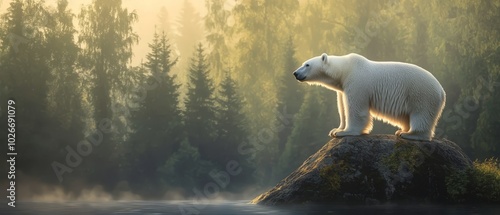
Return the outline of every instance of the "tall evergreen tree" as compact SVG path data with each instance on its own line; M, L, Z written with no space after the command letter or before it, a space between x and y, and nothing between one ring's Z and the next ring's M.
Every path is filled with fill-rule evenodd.
M212 81L209 77L209 66L206 61L206 56L203 48L200 43L197 48L194 56L191 60L189 72L190 81L188 86L188 90L185 102L184 120L189 142L195 147L199 148L202 157L206 158L207 155L203 153L210 151L216 134L214 131L215 127L215 116L216 112L214 94L214 87Z
M217 137L213 147L208 153L211 161L215 161L221 169L224 169L227 163L232 160L237 161L241 166L243 170L242 173L235 178L235 183L231 185L231 189L236 189L241 188L253 181L254 181L252 175L255 169L252 163L249 163L247 158L243 156L239 153L238 148L242 143L246 141L250 134L247 127L248 123L245 113L243 111L244 102L239 93L235 82L231 77L229 73L226 73L226 76L220 85L217 101L217 123L216 127Z
M249 134L247 129L245 127L247 122L246 117L242 111L243 105L243 101L240 97L237 91L236 84L229 74L227 74L220 86L217 99L217 124L216 128L217 134L217 144L220 148L212 150L215 153L225 152L229 156L219 157L219 162L222 164L230 160L238 159L237 145L245 140ZM217 158L216 154L212 157Z
M41 174L40 181L48 175L39 166L33 165L38 163L50 166L51 158L45 155L53 153L50 146L51 142L50 134L50 125L55 124L48 114L47 95L49 91L48 81L51 75L48 63L51 50L47 48L46 30L49 13L41 1L14 0L10 4L6 14L2 18L3 28L0 40L2 53L0 60L0 78L2 82L0 98L2 105L6 105L9 98L15 99L16 105L16 134L18 142L15 149L20 152L16 166L28 175ZM2 106L1 119L6 123L6 108ZM7 135L3 135L0 139L6 142Z
M193 50L196 45L202 41L204 37L203 32L202 23L202 19L196 11L196 9L189 0L184 0L183 5L178 18L175 24L177 29L176 34L174 38L175 44L179 53L179 61L174 71L178 76L181 83L185 83L189 82L189 77L187 77L185 71L189 70L190 61L190 57L196 54ZM181 92L183 92L183 97L186 90L183 85L181 88Z
M112 106L114 102L111 98L118 98L123 97L119 89L128 71L127 64L130 60L132 56L131 46L137 41L137 36L133 30L132 25L137 19L135 12L130 12L122 7L122 0L94 0L91 4L83 7L79 16L79 22L80 26L79 39L81 50L79 63L86 73L87 82L90 88L91 97L94 108L94 119L97 129L97 124L104 120L111 120L116 121L119 116L114 116ZM109 187L116 183L118 175L118 166L117 159L118 146L113 140L111 133L103 136L102 143L99 150L92 154L93 158L94 164L88 164L96 167L89 169L92 181L102 183L105 187Z
M216 114L213 84L209 78L209 66L206 61L206 56L200 43L196 49L196 53L191 59L189 74L190 80L184 106L186 107L183 113L184 119L185 137L181 142L178 150L171 155L158 170L161 175L161 179L167 187L180 187L190 191L194 187L203 186L209 178L209 172L217 168L212 162L207 159L207 153L213 146L214 140L216 136L215 127Z
M175 76L170 73L172 67L176 61L171 59L171 50L165 33L159 34L155 32L153 41L149 45L151 51L147 55L147 61L145 65L149 72L141 82L151 82L152 89L147 91L147 95L144 101L140 106L139 110L132 112L131 118L133 133L128 141L126 159L128 163L127 178L136 185L141 192L159 195L163 194L162 189L159 189L160 176L157 174L157 170L163 165L166 159L177 147L183 138L182 133L181 113L178 106L179 100L178 86L175 82Z

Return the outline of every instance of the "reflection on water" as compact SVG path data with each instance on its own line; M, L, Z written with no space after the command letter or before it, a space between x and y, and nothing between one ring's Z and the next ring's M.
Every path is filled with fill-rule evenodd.
M367 206L327 205L302 205L275 207L247 204L248 201L242 201L202 203L193 204L191 201L117 201L113 202L64 202L58 203L36 202L18 202L15 209L5 205L0 206L0 214L53 215L71 215L88 214L97 215L112 214L135 215L149 214L153 215L174 214L238 215L255 214L265 214L280 215L288 214L292 215L317 214L349 215L374 214L419 214L417 215L430 214L500 214L500 205L448 205L444 206L440 205L389 205Z

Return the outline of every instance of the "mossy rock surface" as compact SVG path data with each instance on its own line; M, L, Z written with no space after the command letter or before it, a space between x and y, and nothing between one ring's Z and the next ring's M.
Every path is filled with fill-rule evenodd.
M393 135L365 135L332 139L316 153L308 158L300 167L280 182L273 188L252 200L253 203L268 205L305 203L326 203L335 202L358 203L380 203L396 201L411 202L446 202L449 198L446 185L446 178L451 174L469 169L472 165L471 161L457 144L445 139L436 139L432 141L413 141L399 138Z

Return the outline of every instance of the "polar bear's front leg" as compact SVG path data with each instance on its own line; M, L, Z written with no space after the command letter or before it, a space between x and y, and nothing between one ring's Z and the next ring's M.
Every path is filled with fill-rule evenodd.
M340 122L340 124L338 128L339 130L343 130L345 128L346 120L345 112L346 108L344 105L344 97L342 92L337 92L337 102L339 114Z
M335 137L335 135L334 135L336 132L343 131L345 127L346 122L345 121L345 112L344 101L344 97L342 92L337 91L337 103L340 121L340 125L336 128L332 129L329 133L330 138L331 137Z
M345 117L345 127L342 131L338 131L331 133L333 137L354 136L360 135L367 132L365 128L370 127L368 126L371 122L371 116L369 112L369 104L367 99L363 98L362 94L350 97L344 93L343 98Z

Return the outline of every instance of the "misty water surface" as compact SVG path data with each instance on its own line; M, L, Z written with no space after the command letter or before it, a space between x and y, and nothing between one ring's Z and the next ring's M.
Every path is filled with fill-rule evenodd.
M49 215L64 215L69 214L73 215L82 214L102 215L107 214L128 214L132 215L147 214L163 215L164 214L197 214L216 215L271 214L275 215L288 214L292 215L307 214L336 214L340 215L383 214L455 214L500 214L500 206L496 205L397 205L390 204L388 205L366 206L334 205L301 205L277 207L253 205L244 200L240 201L226 201L194 204L190 201L123 201L101 202L61 202L57 203L37 202L20 202L15 209L5 206L0 206L0 214Z

